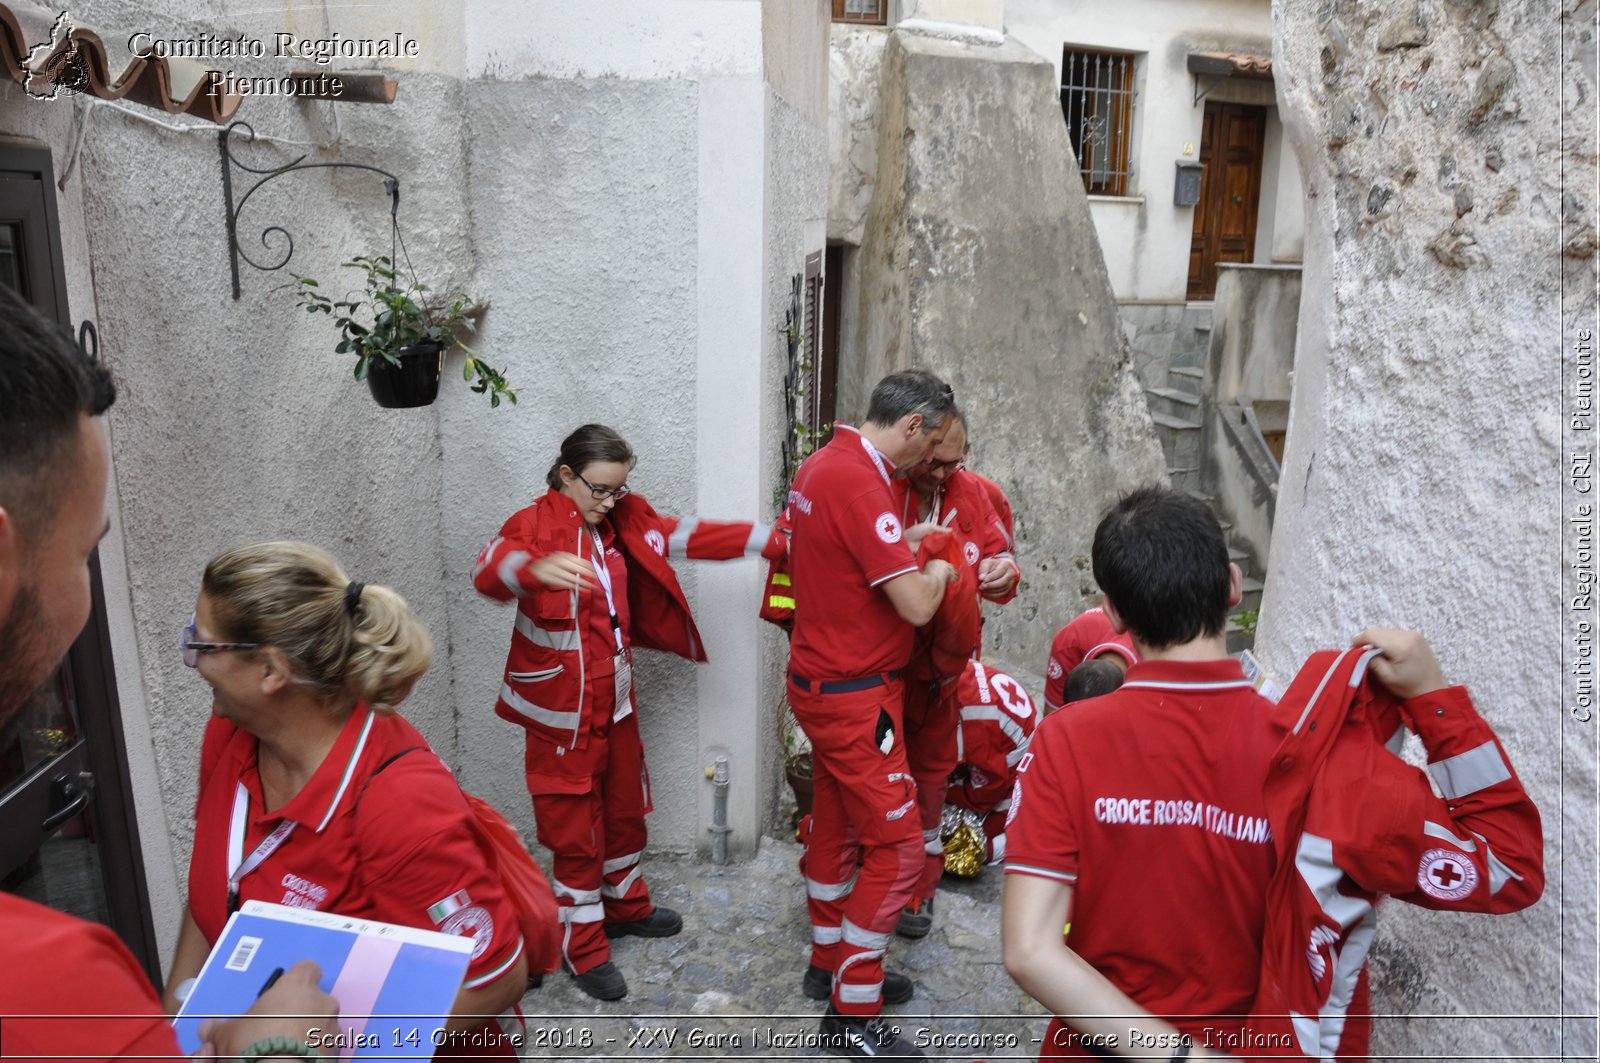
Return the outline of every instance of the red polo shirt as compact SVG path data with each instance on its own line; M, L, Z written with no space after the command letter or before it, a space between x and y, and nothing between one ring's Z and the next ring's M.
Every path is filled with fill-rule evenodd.
M254 735L214 718L205 737L189 885L189 907L208 943L216 942L228 917L228 882L235 869L248 866L257 849L286 820L297 824L282 843L241 878L239 902L257 900L350 915L470 937L477 943L464 986L470 989L489 983L512 965L523 947L517 917L478 838L475 820L452 774L408 721L357 706L322 765L299 794L273 813L264 811Z
M891 465L852 427L840 424L829 444L806 459L797 473L789 495L788 513L793 530L789 567L794 585L804 590L796 599L790 658L793 671L811 680L850 678L904 668L910 656L914 629L898 615L881 585L901 575L918 571L915 558L905 541L900 502L891 489Z
M1255 998L1261 961L1266 891L1275 860L1262 785L1279 739L1269 721L1272 705L1253 690L1236 660L1201 662L1146 661L1133 666L1119 691L1059 711L1041 722L1019 767L1007 834L1006 873L1037 875L1072 885L1070 944L1075 952L1146 1009L1197 1035L1209 1023L1202 1016L1246 1014ZM1084 1055L1069 1031L1058 1040L1059 1019L1046 1038L1045 1057Z
M0 973L0 1049L7 1059L104 1060L119 1058L185 1058L152 986L126 946L106 927L88 923L16 897L0 893L0 940L7 942Z
M1065 681L1072 670L1085 660L1110 652L1120 656L1131 665L1139 660L1127 632L1117 633L1113 628L1109 617L1101 607L1093 607L1080 614L1058 631L1053 641L1047 663L1045 697L1047 707L1052 711L1063 706Z

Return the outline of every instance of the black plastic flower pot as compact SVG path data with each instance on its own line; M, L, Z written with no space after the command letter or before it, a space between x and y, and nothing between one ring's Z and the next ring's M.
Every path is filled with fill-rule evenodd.
M400 365L396 366L381 358L375 358L370 362L366 379L371 393L379 405L386 408L414 408L432 404L437 399L443 364L443 346L437 342L425 341L397 351Z

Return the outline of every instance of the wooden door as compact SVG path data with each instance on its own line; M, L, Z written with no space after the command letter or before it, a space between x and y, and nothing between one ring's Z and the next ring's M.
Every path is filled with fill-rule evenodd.
M1206 103L1201 140L1202 186L1200 200L1195 209L1187 289L1188 300L1213 299L1216 287L1216 264L1253 262L1260 194L1262 158L1266 115L1264 107L1222 103Z

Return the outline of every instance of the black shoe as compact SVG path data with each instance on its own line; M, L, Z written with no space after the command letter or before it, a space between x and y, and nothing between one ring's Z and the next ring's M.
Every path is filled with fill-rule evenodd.
M623 975L613 962L607 961L587 971L574 975L574 979L578 985L587 995L600 1000L609 1001L621 999L627 995L628 989Z
M626 923L608 923L603 927L606 938L615 938L629 935L654 938L675 936L683 929L683 922L680 914L669 908L657 906L645 919Z
M933 919L933 905L934 901L931 897L903 909L896 931L899 936L912 939L918 939L926 936L931 930Z
M885 1022L881 1016L860 1017L840 1015L831 1004L821 1020L822 1047L831 1054L856 1057L927 1058L912 1043L899 1036L898 1027Z
M826 1000L830 998L833 978L832 971L811 964L802 979L802 992L808 998L814 1000ZM914 983L907 975L885 970L881 1000L886 1004L901 1004L911 999L914 991Z

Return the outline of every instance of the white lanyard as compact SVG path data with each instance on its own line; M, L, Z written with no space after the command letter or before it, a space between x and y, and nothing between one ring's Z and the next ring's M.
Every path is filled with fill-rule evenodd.
M606 550L597 529L590 527L594 548L594 566L598 580L603 588L607 601L610 622L615 640L618 653L622 653L624 649L623 639L620 628L620 622L613 594L613 583L609 573L609 568L606 557Z
M917 496L914 487L907 490L905 504L903 510L902 521L904 525L910 526L921 522L915 503ZM943 488L939 487L935 492L927 520L948 525L955 515L956 511L952 510L945 518L944 522L940 522L940 512L942 504Z
M874 446L858 432L858 439L871 460L884 480L886 484L891 483L891 477L885 466L881 457Z
M282 845L297 826L295 821L285 819L246 857L243 852L245 833L248 821L249 794L246 786L241 781L236 787L229 838L229 856L230 874L228 883L229 911L236 909L242 880L254 871Z

